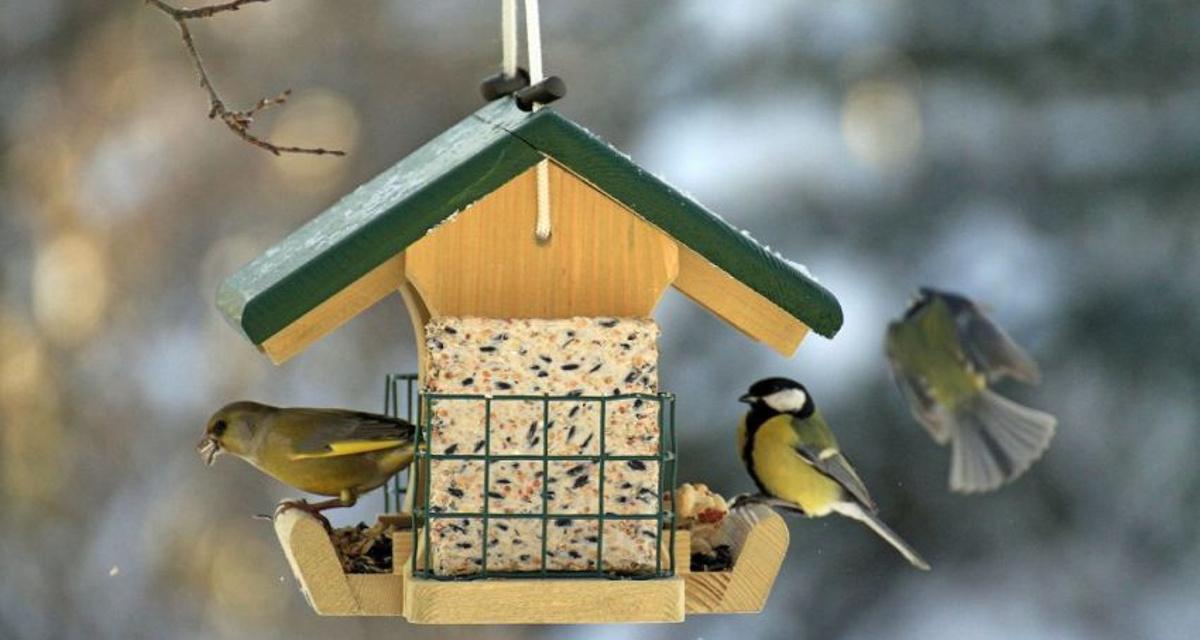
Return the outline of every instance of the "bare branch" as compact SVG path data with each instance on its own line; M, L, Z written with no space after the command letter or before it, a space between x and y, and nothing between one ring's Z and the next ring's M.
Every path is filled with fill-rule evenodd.
M199 77L201 87L208 93L210 104L209 118L218 118L233 132L247 142L277 155L289 153L345 156L345 151L315 147L281 146L255 135L248 130L255 116L260 112L284 103L290 95L290 88L275 97L261 98L252 108L241 110L229 109L212 84L206 68L198 51L187 23L188 20L208 18L218 13L239 10L243 5L267 2L271 0L237 0L193 9L177 8L160 0L145 0L146 4L163 12L176 22L183 42Z
M237 11L244 5L255 3L265 3L271 0L234 0L230 2L193 9L176 8L158 0L147 0L148 3L153 5L177 19L208 18L217 13L228 11Z

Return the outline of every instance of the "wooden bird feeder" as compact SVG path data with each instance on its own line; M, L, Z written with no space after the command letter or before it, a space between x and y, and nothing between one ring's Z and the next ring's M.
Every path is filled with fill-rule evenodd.
M230 322L273 361L281 364L393 292L402 296L417 336L420 438L404 512L380 517L400 524L393 540L393 575L344 574L329 536L314 518L293 509L276 518L277 535L307 599L320 615L397 615L418 623L679 622L688 614L761 611L787 547L787 528L779 517L761 505L733 510L722 529L735 559L728 572L690 573L689 531L676 529L674 515L662 498L674 483L674 432L667 423L675 397L657 391L656 364L642 359L624 381L642 381L654 392L605 388L604 395L553 388L558 375L591 383L611 364L600 351L637 351L633 333L617 344L594 338L597 354L575 352L565 365L567 348L539 351L527 379L497 380L480 392L474 375L460 381L477 395L448 393L450 338L460 339L459 352L494 351L508 333L489 330L461 337L461 327L520 321L532 336L624 326L645 327L651 351L658 328L649 317L670 285L744 334L789 357L810 330L830 338L841 327L841 310L835 298L805 273L643 169L609 145L550 109L523 112L509 97L496 99L347 196L228 279L218 291L218 306ZM484 437L473 447L439 444L438 439L470 421L433 405L477 397ZM542 413L529 424L527 448L511 454L500 409L506 399ZM571 403L589 407L599 431L599 449L589 436L575 451L554 451L577 434L554 416L580 413ZM547 162L552 235L542 240L533 233L538 201L537 164ZM522 464L530 465L528 501L519 506L491 483ZM518 554L498 538L511 528L529 532L541 550ZM620 413L641 439L616 437L608 426ZM479 490L477 506L445 502L445 486L456 499ZM446 550L450 541L483 554L456 559ZM649 510L644 513L614 506L635 502L634 488ZM481 549L454 537L478 529ZM601 505L592 510L576 504L593 490ZM644 409L648 422L619 406L622 401ZM617 440L645 446L629 453L615 450ZM658 481L637 489L635 471ZM504 397L511 387L538 395ZM623 548L622 531L638 538ZM538 350L517 345L522 358ZM512 569L488 571L494 561Z

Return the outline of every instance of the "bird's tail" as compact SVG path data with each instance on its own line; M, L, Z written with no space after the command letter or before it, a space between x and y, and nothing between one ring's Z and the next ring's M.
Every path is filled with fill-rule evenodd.
M1057 421L1054 416L1018 404L986 388L953 414L956 426L953 432L951 469L949 482L951 490L962 493L971 493L991 491L1020 476L1043 454L1054 434Z
M834 505L833 510L842 515L859 521L865 524L902 554L914 567L924 571L930 570L930 565L922 558L918 552L914 549L889 527L879 519L876 514L864 508L856 502L844 502Z

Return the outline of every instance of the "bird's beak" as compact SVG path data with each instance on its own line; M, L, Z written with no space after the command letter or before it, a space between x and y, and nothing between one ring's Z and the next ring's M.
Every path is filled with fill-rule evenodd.
M738 398L738 401L744 403L751 404L757 401L758 398L748 393L744 394Z
M197 450L202 460L206 466L211 466L217 456L221 451L220 445L212 436L207 436L197 445Z

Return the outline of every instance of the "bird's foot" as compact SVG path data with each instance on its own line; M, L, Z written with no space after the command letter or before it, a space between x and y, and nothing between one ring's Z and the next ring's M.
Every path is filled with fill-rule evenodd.
M279 503L275 511L274 516L276 518L284 512L290 509L297 509L302 510L321 522L327 533L332 535L333 531L333 527L328 519L319 512L326 507L323 503L311 504L302 499L300 500L286 500Z
M729 502L729 509L732 510L756 502L756 498L755 494L744 493L732 497Z
M782 512L804 516L808 516L801 508L794 504L765 494L757 493L759 494L741 494L734 497L730 504L730 510L749 506L755 504L761 504Z

